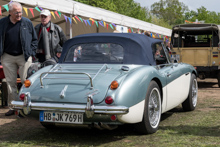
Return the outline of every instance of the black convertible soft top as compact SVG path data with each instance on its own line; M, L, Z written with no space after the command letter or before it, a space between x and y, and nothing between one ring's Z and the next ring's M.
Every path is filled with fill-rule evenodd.
M120 44L124 49L124 55L123 64L130 64L151 65L156 65L155 60L153 56L152 49L153 44L157 43L162 42L161 40L152 38L142 34L128 33L92 33L90 34L86 34L80 35L68 40L68 41L64 43L62 54L59 60L59 63L63 63L66 55L67 54L69 49L74 45L86 43L111 43Z

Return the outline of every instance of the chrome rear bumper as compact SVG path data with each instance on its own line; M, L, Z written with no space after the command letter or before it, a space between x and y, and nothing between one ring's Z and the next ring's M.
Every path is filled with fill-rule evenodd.
M86 111L86 105L82 106L84 105L65 104L51 103L41 103L31 102L30 105L30 109L33 110L39 110L58 111L66 111L81 112L85 113ZM91 108L94 112L96 114L117 114L115 115L123 114L127 114L129 110L127 107L121 106L91 106ZM24 102L20 101L12 101L11 106L12 109L22 109L27 106L24 106Z
M93 104L92 97L91 95L88 95L87 100L87 104L85 105L69 104L51 103L32 102L31 101L30 93L28 92L26 93L25 94L24 101L12 101L10 107L13 109L23 110L24 114L27 115L33 110L42 111L40 110L49 111L68 111L85 113L88 119L89 118L93 117L94 114L106 114L119 115L126 114L129 112L129 108L124 106L96 106Z

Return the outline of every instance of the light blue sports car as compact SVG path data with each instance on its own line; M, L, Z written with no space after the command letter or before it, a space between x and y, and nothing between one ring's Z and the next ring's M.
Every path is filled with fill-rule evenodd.
M120 125L127 124L133 124L137 131L143 134L148 134L155 133L158 129L162 113L166 112L182 104L182 108L186 111L190 111L194 110L197 104L198 89L196 75L196 71L192 65L181 63L171 63L169 55L161 40L154 39L141 34L123 33L99 33L95 34L86 34L75 37L69 40L64 44L63 51L58 63L54 65L50 65L42 68L26 80L19 93L18 100L11 103L11 107L21 115L26 116L32 115L37 117L42 125L48 128L52 128L58 125L69 125L94 127L100 129L113 129Z

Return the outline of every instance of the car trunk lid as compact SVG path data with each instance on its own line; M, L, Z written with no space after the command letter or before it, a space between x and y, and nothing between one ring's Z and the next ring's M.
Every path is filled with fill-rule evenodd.
M93 95L93 99L94 103L99 103L103 101L106 95L107 90L108 90L111 83L115 78L121 74L120 66L114 66L110 67L106 64L102 65L86 65L80 64L72 65L60 65L53 69L51 72L45 73L40 77L41 81L34 87L32 87L31 95L32 101L56 102L73 103L71 102L78 103L86 103L88 95Z

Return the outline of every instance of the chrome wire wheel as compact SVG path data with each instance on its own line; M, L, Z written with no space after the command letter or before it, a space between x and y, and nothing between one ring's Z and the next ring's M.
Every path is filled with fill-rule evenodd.
M193 107L196 107L197 103L198 91L198 86L197 81L195 78L192 83L192 101Z
M150 125L154 128L158 127L160 121L161 113L161 99L159 90L157 88L153 88L150 94L149 98L148 109L148 113Z
M198 92L198 88L196 76L195 74L192 74L190 84L189 94L187 98L182 104L183 110L186 111L192 111L196 108L197 102Z
M161 103L161 95L160 88L156 82L157 81L151 81L148 87L148 89L146 94L145 101L144 112L142 121L136 124L135 125L136 130L140 133L143 134L150 134L154 133L158 130L161 117L162 104Z

